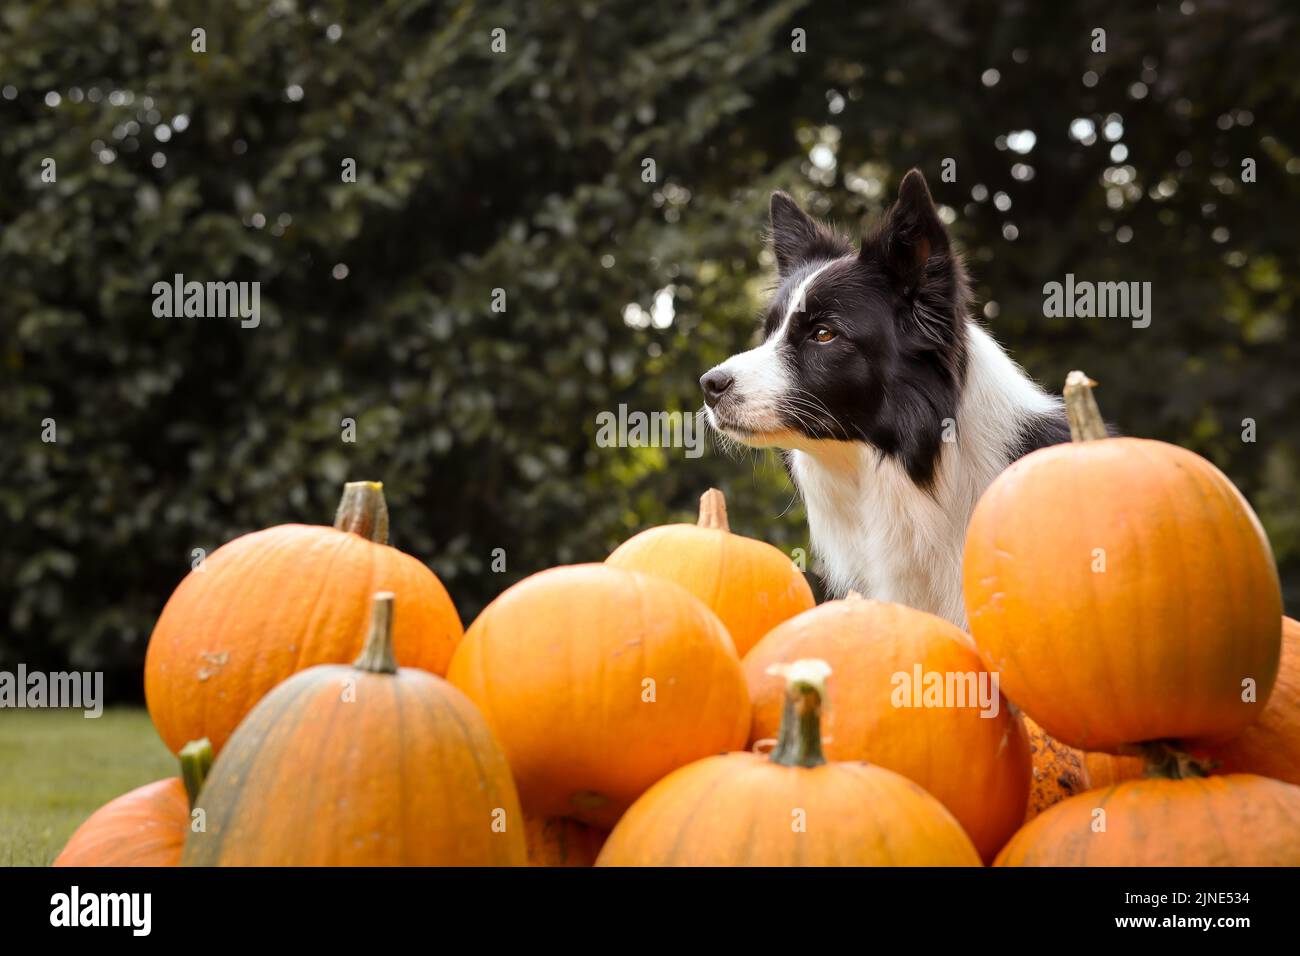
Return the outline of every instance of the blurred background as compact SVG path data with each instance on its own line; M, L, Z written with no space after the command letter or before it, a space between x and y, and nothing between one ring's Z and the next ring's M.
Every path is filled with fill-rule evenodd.
M1098 379L1103 410L1124 432L1178 442L1215 460L1246 493L1269 530L1293 615L1300 606L1300 347L1295 336L1300 206L1300 7L1281 0L1191 0L1154 4L1001 2L428 3L13 1L0 14L0 319L3 335L0 465L0 667L104 669L109 700L142 700L141 663L154 619L193 558L241 533L282 522L329 523L344 480L382 479L390 502L393 544L426 560L444 580L466 621L517 578L554 564L599 559L637 529L690 516L703 488L725 488L735 529L790 549L808 545L803 513L775 455L597 447L596 414L609 410L694 410L699 374L750 341L772 270L763 242L768 194L778 187L849 230L880 211L908 167L921 167L971 265L983 321L1035 377L1055 389L1074 366ZM1153 323L1042 317L1044 282L1078 279L1152 282ZM173 277L261 282L261 320L155 318L151 287ZM57 182L41 182L43 159L56 160ZM1242 182L1242 159L1256 160L1256 182ZM206 53L192 52L193 29L205 30ZM344 160L355 159L356 183L341 181ZM506 572L491 570L495 548L506 550ZM45 419L56 421L57 443L42 441ZM1092 51L1095 28L1106 30L1106 52ZM505 290L506 311L492 311L493 289ZM941 178L944 159L956 160L956 181Z

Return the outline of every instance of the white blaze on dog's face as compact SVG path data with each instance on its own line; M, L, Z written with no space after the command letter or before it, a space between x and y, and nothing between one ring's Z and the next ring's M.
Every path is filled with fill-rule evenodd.
M708 402L707 414L713 426L755 447L779 444L788 446L797 443L798 435L788 425L783 412L799 389L794 371L786 359L785 341L791 327L807 310L807 292L810 285L831 263L822 263L807 268L784 295L778 295L774 305L782 314L774 329L770 329L760 346L732 357L705 375L701 381L708 399L729 391L734 392L729 403Z
M922 175L914 170L903 179L898 198L875 231L864 237L860 249L809 217L784 193L774 193L771 202L772 239L780 285L766 312L762 345L728 359L701 377L710 425L750 446L804 447L826 441L868 443L888 455L897 455L917 481L927 483L939 453L943 418L954 415L965 362L965 284Z

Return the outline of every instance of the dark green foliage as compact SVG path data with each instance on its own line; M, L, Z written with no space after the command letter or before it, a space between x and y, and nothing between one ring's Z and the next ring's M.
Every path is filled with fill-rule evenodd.
M802 516L776 457L595 447L595 415L602 410L698 408L697 375L747 341L770 267L759 257L768 192L782 187L843 224L877 213L908 166L924 169L937 201L951 208L993 331L1037 377L1055 386L1073 366L1100 380L1103 409L1124 431L1182 442L1219 462L1258 507L1293 589L1300 560L1300 465L1297 235L1300 10L1265 0L1134 10L1113 4L801 3L266 3L180 4L72 0L10 3L0 17L0 81L17 95L0 100L0 319L4 333L0 513L0 663L107 668L112 695L134 695L151 622L192 558L245 531L285 521L327 522L343 480L383 479L393 515L393 543L430 561L467 618L518 577L553 564L599 559L634 530L686 516L710 483L728 491L733 527L791 549L807 545ZM1042 285L1072 272L1081 279L1152 281L1156 314L1148 330L1121 320L1043 319ZM235 319L155 319L150 287L178 272L188 279L261 281L262 325L243 330ZM672 285L675 317L669 328L631 328L622 311ZM1129 164L1137 178L1121 208L1107 206L1106 169ZM1112 164L1102 128L1108 113L1121 115L1128 160ZM1029 128L1038 138L1026 156L997 146L998 137ZM1074 117L1093 119L1098 142L1084 146L1067 135ZM151 109L189 125L158 143ZM835 151L833 170L808 161L819 140ZM1106 28L1108 53L1089 52L1093 27ZM1242 158L1256 158L1258 182L1241 183ZM807 54L791 52L791 29L807 30ZM39 181L44 157L57 160L57 183ZM943 158L957 160L957 183L940 181ZM206 29L207 53L191 52L193 28ZM356 443L340 441L342 419L356 419ZM58 443L40 440L44 418L57 421ZM343 159L356 159L357 183L341 182ZM492 29L505 29L507 52L492 53ZM1240 441L1244 418L1256 420L1257 442ZM658 182L641 181L645 157L655 159ZM491 571L494 548L505 549L507 572ZM1034 167L1031 181L1011 177L1015 162ZM493 289L505 290L507 311L492 312Z

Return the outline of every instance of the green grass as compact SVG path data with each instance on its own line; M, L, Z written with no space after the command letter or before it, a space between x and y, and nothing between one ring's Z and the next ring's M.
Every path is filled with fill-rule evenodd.
M80 711L24 710L0 710L0 866L48 866L73 832L92 812L107 801L146 783L177 773L175 761L159 739L144 709L107 709L99 719L85 719Z

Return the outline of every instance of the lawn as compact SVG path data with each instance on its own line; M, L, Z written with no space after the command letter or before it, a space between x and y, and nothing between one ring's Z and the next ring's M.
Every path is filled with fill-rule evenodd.
M143 709L106 709L99 719L86 719L80 711L0 710L0 866L49 865L79 824L103 803L136 787L176 773L174 759L162 744Z

